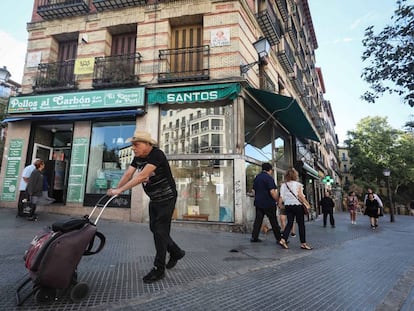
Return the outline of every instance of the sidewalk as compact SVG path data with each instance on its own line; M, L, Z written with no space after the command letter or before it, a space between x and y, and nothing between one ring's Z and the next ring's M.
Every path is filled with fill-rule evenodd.
M299 237L290 238L290 250L284 250L276 245L273 235L262 236L263 243L250 243L250 234L219 232L190 228L174 223L172 231L173 239L186 251L186 255L161 281L151 284L143 284L142 277L151 269L155 251L151 234L147 224L125 223L101 219L97 229L106 235L107 242L102 252L96 255L82 258L78 269L79 281L86 282L90 287L90 295L80 303L72 303L66 296L48 305L39 306L31 299L19 308L15 308L15 290L26 273L22 257L30 241L41 228L59 220L69 219L67 215L39 214L39 222L31 222L15 217L15 210L0 208L1 293L0 310L320 310L414 310L414 246L412 242L414 231L414 217L396 215L396 223L390 223L388 214L380 219L380 227L375 231L370 230L367 217L360 216L356 225L350 225L348 213L335 213L336 228L322 228L321 219L306 223L308 241L315 249L311 251L300 250Z

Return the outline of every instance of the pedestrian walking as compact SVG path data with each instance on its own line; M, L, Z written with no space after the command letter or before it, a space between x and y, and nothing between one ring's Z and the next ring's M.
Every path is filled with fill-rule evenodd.
M119 181L117 188L108 189L107 194L111 196L120 194L142 183L144 191L150 197L149 208L149 227L153 235L156 252L154 263L154 267L143 279L144 283L152 283L165 277L165 268L170 269L174 267L180 259L184 257L185 253L173 240L170 235L171 222L177 198L176 184L172 174L170 166L164 152L156 146L157 142L151 138L150 133L136 130L133 136L126 141L131 142L131 148L134 153L134 157L131 163ZM166 257L167 251L169 254L169 260L166 265Z
M375 230L378 226L377 220L379 216L380 212L380 205L377 199L375 199L374 195L372 192L367 194L367 199L365 203L365 215L369 216L370 220L371 229Z
M373 188L368 188L364 198L364 205L366 208L366 204L368 197L369 194L373 194L374 199L378 202L380 209L380 211L379 216L383 216L383 203L381 199L372 189ZM375 219L376 223L376 227L378 227L379 223L379 217L378 217Z
M289 168L285 174L285 182L280 186L279 205L284 204L286 212L287 220L288 221L283 233L283 237L282 241L287 242L292 228L294 224L295 218L298 225L300 242L301 244L301 249L307 250L311 250L312 248L306 241L306 234L304 218L305 215L304 208L310 209L310 204L306 199L303 193L303 185L297 181L298 177L298 172L293 168Z
M358 198L353 190L348 195L347 204L347 208L350 214L351 224L356 224L356 216L359 203Z
M334 217L333 212L335 205L335 203L331 197L329 191L325 191L324 197L320 200L320 206L322 210L323 216L323 226L326 227L327 223L327 218L329 215L330 224L333 229L335 226L335 221Z
M282 205L283 206L278 206L279 210L279 216L280 222L281 232L283 232L287 224L287 220L286 211L285 207ZM296 237L296 228L295 224L294 224L291 230L290 235L292 237Z
M37 163L41 160L37 158L31 163L32 164L26 166L23 170L22 175L19 186L19 194L17 210L17 216L25 216L24 211L23 213L24 205L23 201L25 200L29 200L29 199L26 192L27 184L29 180L31 174L36 168L36 163Z
M276 211L278 198L278 193L276 184L272 175L273 169L270 163L262 163L262 172L255 177L253 184L253 188L255 196L254 203L256 214L252 233L251 242L260 242L262 241L258 238L264 217L267 216L272 228L273 233L276 240L279 245L284 248L288 248L286 243L282 239L279 226L276 215Z
M36 212L37 204L39 200L42 196L43 186L43 174L42 172L45 166L44 160L38 160L34 163L35 168L31 174L28 181L26 190L30 204L30 213L27 219L33 221L37 220Z

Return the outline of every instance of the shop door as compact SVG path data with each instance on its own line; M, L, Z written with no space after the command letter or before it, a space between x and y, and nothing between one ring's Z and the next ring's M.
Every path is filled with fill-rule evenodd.
M45 163L48 160L52 159L53 149L54 148L50 147L36 143L34 143L34 147L32 159L31 163L37 158L42 159Z

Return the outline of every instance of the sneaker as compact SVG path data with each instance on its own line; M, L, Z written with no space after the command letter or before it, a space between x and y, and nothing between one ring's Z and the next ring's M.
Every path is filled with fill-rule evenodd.
M147 275L143 277L143 282L146 283L150 283L155 282L165 277L165 271L155 267L147 274Z
M262 240L258 238L257 239L251 238L250 241L251 242L255 243L260 242L262 242Z
M170 258L166 266L167 269L171 269L177 264L178 260L182 259L185 255L185 251L183 250L182 249L179 256L174 256L173 258L170 254Z

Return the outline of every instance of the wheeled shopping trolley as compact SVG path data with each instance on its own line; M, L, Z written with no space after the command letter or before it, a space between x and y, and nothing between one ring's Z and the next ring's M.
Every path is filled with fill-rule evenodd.
M57 222L46 228L41 232L35 236L24 256L25 265L28 271L28 277L23 280L16 291L16 295L17 305L21 305L30 297L34 295L35 301L40 304L53 301L57 299L64 293L69 293L71 299L75 302L79 301L86 297L89 291L88 284L77 282L77 267L82 257L96 254L102 250L105 244L105 237L101 232L97 231L97 223L103 212L108 205L116 196L109 197L105 195L96 204L90 214L78 219L71 219L67 221ZM32 287L31 292L24 297L21 297L21 292L31 281ZM95 212L99 213L94 222L91 219ZM99 245L94 245L97 238L99 241Z

